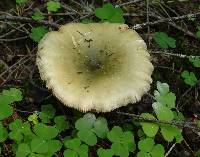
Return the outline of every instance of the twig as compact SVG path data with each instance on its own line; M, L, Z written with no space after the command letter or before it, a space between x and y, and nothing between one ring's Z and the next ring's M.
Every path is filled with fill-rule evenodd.
M166 153L164 157L167 157L171 152L176 145L176 143L174 143L170 148L167 153Z
M20 37L11 39L0 39L0 42L10 42L14 41L21 40L28 38L30 36L22 36L24 37Z
M124 13L123 16L127 16L136 17L142 16L143 18L144 14L140 13ZM151 16L150 14L149 16Z
M35 56L33 55L34 56L29 56L27 55L25 56L18 61L16 62L11 66L7 69L1 73L0 72L0 77L1 77L8 72L10 71L8 70L10 70L16 66L21 63L22 65L25 61L26 62L33 57Z
M131 27L131 28L136 30L139 29L143 29L141 28L149 26L154 25L165 22L172 22L176 20L179 20L184 19L190 17L195 17L200 15L200 12L196 12L198 13L189 14L181 16L174 17L161 19L156 21L151 22L147 22L140 24L136 24Z
M16 32L16 30L12 30L0 36L0 39L10 35L11 34L15 32Z
M14 110L18 112L25 113L33 114L35 112L25 111L15 108Z
M176 70L176 69L164 66L157 65L153 66L156 68L167 69L173 71L173 73L176 72L176 73L180 73L180 71Z
M16 30L22 31L19 29L25 26L23 25L22 25L17 28L12 26L12 25L10 26L14 28L14 29L0 36L0 39L5 38L5 37L10 35L15 32L16 32Z
M144 1L142 0L131 0L131 1L123 3L116 5L114 6L116 7L120 7L132 4L137 2Z
M200 131L200 128L194 126L192 126L196 124L194 122L190 122L182 121L181 122L175 121L163 121L155 119L149 118L145 118L139 115L134 114L130 113L119 112L118 110L117 114L118 114L131 117L137 119L141 121L145 121L150 122L164 124L175 125L182 128L189 128L193 130Z
M191 148L190 146L184 138L183 141L185 145L190 152L192 156L192 157L196 157L195 153L194 152Z
M0 20L6 21L10 20L8 21L15 21L19 22L32 23L39 24L52 27L58 29L60 25L56 23L43 20L39 21L34 21L33 19L25 17L16 16L2 15L0 16Z
M169 24L170 25L181 31L190 36L196 38L196 35L190 31L185 29L180 26L179 27L176 23L168 21L170 22L168 22ZM162 19L162 17L155 14L152 14L152 16L153 16L160 20Z
M149 4L149 0L146 0L146 7L147 5L146 10L146 14L147 16L146 17L148 23L149 21L149 11L150 9ZM150 46L150 26L147 27L148 41L148 46Z
M78 18L73 20L72 22L76 22L82 20L86 18L88 18L94 14L92 12L91 14L87 14Z
M196 84L195 86L192 86L185 91L180 97L178 102L177 103L177 109L179 107L182 100L194 87L200 83L200 79L199 79Z
M200 56L188 55L190 56L187 55L174 53L165 51L157 51L153 52L155 51L150 51L151 54L158 54L163 55L176 57L183 58L191 58L189 57L194 58L200 58Z

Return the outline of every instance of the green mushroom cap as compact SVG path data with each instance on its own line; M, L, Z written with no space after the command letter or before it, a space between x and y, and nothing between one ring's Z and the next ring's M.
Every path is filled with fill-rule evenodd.
M150 56L146 49L146 44L139 35L125 24L103 23L92 23L90 24L74 23L63 25L58 31L53 31L46 34L39 44L39 47L37 55L37 63L41 77L45 81L48 88L52 90L53 94L62 102L66 105L83 111L88 111L93 110L99 112L108 112L122 106L139 101L145 92L146 93L149 89L152 81L151 76L153 70L153 66L150 61Z

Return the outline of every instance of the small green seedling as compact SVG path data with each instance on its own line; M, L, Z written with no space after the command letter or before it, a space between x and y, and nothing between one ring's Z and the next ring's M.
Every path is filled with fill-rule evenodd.
M195 67L200 68L200 57L197 57L193 58L195 57L190 57L189 60L193 65Z
M99 18L103 22L107 21L113 23L124 23L125 21L125 19L123 17L123 12L121 8L116 8L110 3L105 4L102 8L99 8L95 9L95 16Z
M50 120L54 118L56 111L54 107L50 104L46 104L48 105L42 105L41 108L41 112L39 113L39 117L42 121L42 123L50 123Z
M198 81L194 73L192 72L190 72L186 70L181 73L181 77L184 78L184 82L189 85L192 86L196 85L197 81Z
M200 157L200 149L195 153L197 157Z
M28 120L29 121L34 123L32 124L38 124L38 120L39 116L38 118L38 113L36 112L31 115L29 115Z
M173 38L168 36L166 33L162 32L156 32L154 36L154 39L158 45L162 48L176 48L176 40Z
M0 107L1 105L0 114L0 120L2 120L6 118L7 118L12 115L13 111L13 109L11 105L14 102L21 101L22 99L22 93L19 89L13 88L8 89L10 90L3 90L1 94L0 95Z
M49 30L45 27L41 26L42 27L35 27L31 29L31 33L29 35L32 40L36 42L39 42L42 38L48 31Z
M6 128L5 128L1 122L0 123L0 143L5 141L6 140L8 136L8 132ZM1 154L1 153L0 152L0 154Z
M47 10L50 12L57 12L61 7L60 2L53 1L49 1L48 3L47 1Z
M197 38L200 38L200 25L199 27L198 25L196 34Z
M40 11L35 12L32 16L31 15L32 19L34 19L35 21L39 21L44 20L45 17L44 17Z
M25 3L29 0L16 0L16 3L20 5L26 4Z
M187 16L188 20L195 21L196 19L196 17L195 16L191 16L190 14Z

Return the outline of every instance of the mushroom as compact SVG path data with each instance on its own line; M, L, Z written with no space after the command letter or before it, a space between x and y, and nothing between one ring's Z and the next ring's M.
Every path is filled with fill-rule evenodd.
M143 95L145 93L150 89L150 85L152 81L151 76L153 69L153 67L150 61L150 56L147 50L146 44L138 34L138 33L131 29L126 24L102 23L92 23L88 24L76 23L71 23L63 26L57 31L53 31L46 34L39 44L37 56L37 63L42 80L46 81L46 85L61 102L70 107L78 109L85 112L93 110L97 112L108 112L125 105L139 101Z

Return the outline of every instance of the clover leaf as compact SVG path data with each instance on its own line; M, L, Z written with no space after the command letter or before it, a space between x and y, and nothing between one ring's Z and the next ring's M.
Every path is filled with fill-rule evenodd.
M147 138L145 139L144 139L138 142L138 147L140 151L137 153L137 157L164 157L164 152L165 154L164 147L160 144L155 144L154 140L151 138Z
M0 95L0 105L9 105L13 103L13 102L17 102L22 100L23 96L22 98L22 93L19 89L15 88L11 88L8 90L3 90L1 94Z
M132 133L132 132L129 131L123 132L121 127L117 126L114 126L111 131L107 133L107 137L112 143L111 149L112 149L115 155L121 156L125 157L129 155L129 151L134 151L136 147L135 144L134 137Z
M27 157L25 156L34 157L44 157L48 156L49 157L54 155L54 153L60 150L62 146L62 143L60 141L56 140L51 140L47 141L42 139L36 138L35 138L30 142L30 146L28 143L23 143L19 144L19 145L16 152L16 156L19 157Z
M97 137L96 136L91 130L87 129L88 130L82 130L77 133L79 134L77 134L80 139L86 143L91 146L94 146L97 142Z
M112 151L113 149L114 155L116 155L122 157L128 157L129 155L129 151L127 147L123 145L122 145L119 143L113 143L111 147Z
M22 121L20 119L16 119L16 120L9 124L9 129L12 131L9 133L9 137L14 140L18 142L18 143L22 141L23 137L22 131L23 125Z
M98 117L94 123L94 131L98 137L103 138L105 138L107 134L107 132L110 130L108 128L106 119L102 117L99 117L99 119Z
M150 153L152 157L164 157L164 153L165 153L164 147L160 144L156 144L158 145L155 145Z
M195 122L198 128L200 128L200 120L196 120Z
M8 89L10 90L3 90L1 94L0 95L0 108L1 106L0 115L0 120L2 120L12 115L13 111L13 109L10 105L14 102L21 101L22 99L22 93L19 89L13 88Z
M13 112L13 108L9 105L4 105L0 104L1 107L0 112L0 120L2 120L12 115Z
M97 142L97 136L101 138L105 138L108 131L107 122L105 118L100 117L96 119L95 115L90 113L86 114L85 114L83 118L78 119L75 124L75 128L78 130L78 134L77 134L80 139L86 143L91 146L95 145Z
M41 139L45 140L49 140L55 138L58 134L58 130L53 126L48 126L42 123L39 123L35 125L33 131L34 129L34 133Z
M174 120L178 121L182 121L186 119L185 118L184 116L180 111L176 112L174 110L173 114L174 112Z
M60 132L64 131L64 130L69 128L69 124L67 120L66 122L66 117L62 115L58 116L57 116L54 118L55 126L59 131Z
M41 110L40 114L39 112L39 117L42 121L42 123L49 123L51 119L55 116L56 111L54 107L50 104L46 104L48 105L42 105Z
M28 141L36 136L32 133L32 132L30 128L30 124L28 122L24 122L23 124L22 120L18 119L16 119L16 120L9 124L9 129L11 130L9 134L9 137L19 143L20 142L24 139L24 141Z
M117 142L121 140L123 136L123 132L121 127L117 126L115 126L115 128L114 126L110 132L108 132L107 136L110 141L113 142Z
M8 135L7 129L5 128L1 122L0 123L0 142L3 142L7 139Z
M44 140L39 138L36 138L32 140L30 144L31 148L31 151L37 153L47 153L48 149L47 141Z
M200 149L198 149L195 153L196 156L199 157L200 157Z
M157 133L159 129L159 125L154 123L148 122L142 122L140 123L142 126L142 128L145 134L149 137L154 137ZM148 113L142 113L141 116L142 117L150 119L156 119L154 116Z
M47 141L47 143L46 143L48 147L48 150L46 154L48 156L53 156L56 152L60 151L61 147L62 149L62 143L58 140L53 140L55 139Z
M166 33L162 32L156 32L154 36L154 39L158 45L162 48L176 48L176 40L173 38L168 36Z
M138 129L137 134L140 140L144 139L146 136L143 130L143 127L142 129ZM148 132L148 134L149 134L149 133ZM148 135L147 134L147 136L148 136Z
M25 157L31 153L31 151L29 145L26 143L20 143L18 146L17 152L16 153L16 157Z
M171 92L169 92L169 85L165 83L162 83L158 81L157 84L157 89L159 90L155 90L154 93L155 99L156 101L161 103L162 105L166 105L167 107L171 109L171 108L175 108L175 104L176 98L175 94Z
M138 142L138 146L139 150L141 150L145 152L150 152L153 148L153 147L155 144L154 140L151 138L147 138L145 139L144 139Z
M95 16L97 17L103 21L108 21L114 23L124 23L125 21L123 17L123 12L121 8L116 8L110 3L108 3L106 4L102 6L104 7L95 9Z
M197 26L198 31L196 33L197 38L200 38L200 26Z
M112 149L107 149L99 148L97 152L98 156L101 157L111 157L115 154L114 153Z
M189 60L193 65L194 67L198 67L199 69L200 65L200 57L194 57L196 58L190 57L189 56ZM200 32L200 31L199 30L199 32Z
M192 86L196 85L197 81L197 79L194 73L193 72L189 72L186 70L181 73L181 77L184 78L184 82L189 85Z
M170 121L174 119L174 114L169 108L158 102L154 102L152 105L153 108L155 112L158 119L161 120L166 121Z
M161 128L161 133L165 140L169 142L172 142L174 138L175 138L180 135L180 130L175 126L173 125L163 124L159 127Z
M137 154L137 157L151 157L151 155L149 153L141 151L140 150Z
M28 0L16 0L16 3L21 5L26 3Z
M73 138L75 139L66 140L64 143L65 147L67 148L64 152L64 157L88 157L88 146L84 144L81 144L81 142L79 138Z
M75 128L79 130L91 129L93 127L94 121L95 123L96 118L94 114L88 113L89 114L85 114L83 118L78 119L75 124Z

